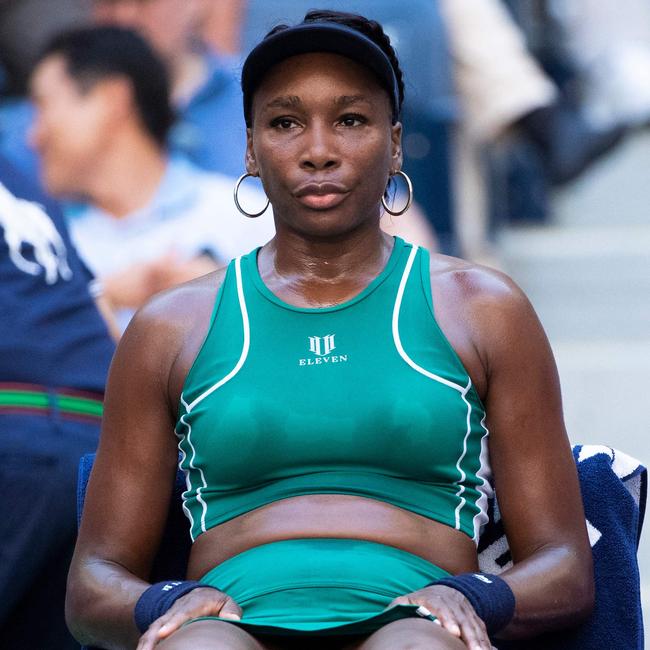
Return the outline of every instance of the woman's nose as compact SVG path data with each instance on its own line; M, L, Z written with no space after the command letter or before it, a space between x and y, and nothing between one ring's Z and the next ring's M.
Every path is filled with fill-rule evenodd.
M305 147L300 159L300 163L303 168L316 170L325 169L336 167L340 164L340 158L337 149L334 135L323 125L311 125L305 134Z

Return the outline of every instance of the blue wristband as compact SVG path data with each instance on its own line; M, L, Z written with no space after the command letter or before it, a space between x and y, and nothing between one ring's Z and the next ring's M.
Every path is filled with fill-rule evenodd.
M136 604L134 611L135 624L140 632L144 633L154 621L168 611L176 600L187 593L197 588L214 588L208 585L195 581L167 581L153 584L143 592Z
M515 609L515 597L509 585L497 575L480 573L468 573L441 579L428 586L441 585L453 588L462 593L470 603L477 614L483 621L489 634L493 634L501 630L512 620Z

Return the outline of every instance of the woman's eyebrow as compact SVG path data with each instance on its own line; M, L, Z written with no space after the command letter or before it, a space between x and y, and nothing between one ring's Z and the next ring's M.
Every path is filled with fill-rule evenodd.
M286 109L296 109L301 107L303 103L299 96L291 95L277 96L265 105L265 109L273 109L277 108ZM334 98L333 103L338 108L345 108L359 103L371 104L371 100L364 95L359 94L357 95L343 95Z
M363 95L345 95L337 97L334 101L335 105L339 107L347 107L355 104L362 103L371 103L369 99Z
M266 104L266 108L294 108L299 106L302 104L301 99L297 96L293 96L287 95L285 96L280 96L275 98Z

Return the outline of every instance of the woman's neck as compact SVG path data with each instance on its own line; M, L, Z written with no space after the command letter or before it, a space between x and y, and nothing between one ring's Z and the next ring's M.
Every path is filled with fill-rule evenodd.
M286 302L300 307L324 307L342 303L354 297L379 275L387 263L393 247L393 238L383 233L376 223L370 227L360 228L344 236L330 239L306 237L294 232L279 231L271 242L261 250L258 259L260 276L268 288L277 296Z

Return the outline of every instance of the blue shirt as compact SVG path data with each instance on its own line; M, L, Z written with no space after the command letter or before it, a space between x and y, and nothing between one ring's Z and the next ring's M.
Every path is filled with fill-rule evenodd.
M5 160L9 164L24 177L31 180L34 185L38 184L39 164L37 153L27 144L28 131L34 119L34 108L31 102L23 98L15 98L13 99L0 101L0 153Z
M179 259L186 260L208 253L224 262L268 241L275 233L272 215L270 208L261 218L247 219L238 212L233 201L233 179L220 174L207 172L196 167L183 158L171 157L157 188L146 204L130 214L117 218L94 205L78 205L67 213L71 235L81 257L99 278L106 278L116 273L126 271L135 264L151 262L173 252ZM244 205L257 209L264 206L266 198L252 183L241 188L240 197ZM118 322L125 327L133 314L133 310L121 310L117 312Z
M207 79L201 88L195 93L186 106L178 108L178 118L170 133L169 146L172 153L183 154L196 165L206 170L219 172L236 178L244 172L244 165L246 142L246 133L243 115L243 102L236 60L222 58L207 53L205 59L209 71Z
M0 158L0 324L0 381L39 384L54 388L60 387L103 393L114 344L90 294L89 283L92 277L77 255L69 239L62 216L55 204L49 202L7 162ZM47 202L49 215L40 206ZM7 191L26 202L9 196ZM27 201L39 201L39 205Z

